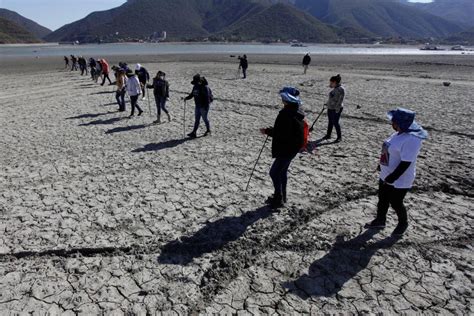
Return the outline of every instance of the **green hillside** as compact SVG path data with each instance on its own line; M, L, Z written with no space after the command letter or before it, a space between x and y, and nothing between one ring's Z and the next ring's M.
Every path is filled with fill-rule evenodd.
M31 33L36 37L40 39L52 32L48 28L44 27L33 21L24 17L17 13L6 9L0 8L0 17L8 20L16 24Z
M26 30L20 26L6 19L0 17L0 44L24 43L36 43L40 41L31 33Z

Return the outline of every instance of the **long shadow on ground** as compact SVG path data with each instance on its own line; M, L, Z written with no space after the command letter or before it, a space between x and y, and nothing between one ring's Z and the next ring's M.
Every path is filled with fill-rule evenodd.
M79 125L80 126L85 126L102 125L106 125L113 124L125 118L122 117L114 117L116 118L112 118L105 120L100 119L98 120L92 121L88 123L84 123Z
M138 148L132 151L134 153L146 152L155 151L159 151L165 149L173 148L178 146L186 142L191 140L191 138L185 138L181 139L178 139L170 140L159 143L153 143L147 144L143 147L142 148Z
M338 293L346 283L367 267L371 259L379 249L391 248L399 239L392 237L388 237L374 243L367 243L380 231L376 230L368 230L354 238L347 241L343 241L344 236L337 236L336 241L331 250L323 257L314 262L308 269L308 273L303 275L296 280L285 282L282 286L288 289L290 293L298 296L303 299L307 299L310 297L330 297Z
M71 117L67 117L66 120L80 119L87 118L94 118L106 115L117 113L119 111L112 111L114 112L96 113L92 113L82 114L77 116Z
M151 125L147 124L138 124L140 125L135 125L119 127L113 128L106 131L105 134L112 134L117 133L124 132L141 129L145 128Z
M186 265L192 262L194 258L198 258L205 254L213 252L222 248L227 244L241 237L246 232L247 228L259 220L266 218L272 215L270 207L264 206L253 211L244 213L240 216L234 217L226 217L213 222L208 223L201 229L189 237L183 237L169 243L164 246L158 259L159 263L169 264Z

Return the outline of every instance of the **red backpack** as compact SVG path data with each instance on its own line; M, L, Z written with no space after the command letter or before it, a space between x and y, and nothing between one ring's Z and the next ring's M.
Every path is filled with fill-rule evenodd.
M308 144L309 138L309 129L310 129L309 125L306 120L303 120L304 127L303 130L303 135L304 139L302 148L300 149L306 149Z

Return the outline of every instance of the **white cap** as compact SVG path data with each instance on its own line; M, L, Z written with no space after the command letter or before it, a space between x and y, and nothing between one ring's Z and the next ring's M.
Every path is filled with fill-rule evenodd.
M135 70L140 70L141 68L141 64L136 64Z

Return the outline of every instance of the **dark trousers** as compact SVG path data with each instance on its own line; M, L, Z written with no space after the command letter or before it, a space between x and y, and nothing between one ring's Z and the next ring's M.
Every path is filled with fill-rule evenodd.
M294 157L290 158L276 158L270 170L270 176L272 180L274 187L275 192L273 197L278 198L286 197L286 187L287 189L288 175L287 177L289 167Z
M243 78L245 79L247 76L247 68L242 68Z
M116 96L117 103L119 106L119 111L124 111L126 110L125 95L125 90L121 90L123 91L116 91Z
M336 129L337 137L337 138L341 138L342 137L341 128L339 123L340 119L343 110L342 108L338 114L335 110L328 109L328 122L327 137L330 137L332 133L333 127Z
M76 70L77 71L78 70L77 65L77 63L72 63L71 71L75 71Z
M88 70L86 66L80 66L81 74L82 75L84 75L84 72L87 76L88 74Z
M139 95L135 95L137 96L130 96L131 106L132 110L131 111L131 115L133 116L135 112L135 109L136 107L140 114L142 111L142 110L137 103Z
M103 76L103 80L101 85L104 85L107 78L107 80L108 80L111 85L112 83L110 77L109 79L109 74L105 74L104 72Z
M196 106L195 109L195 121L194 126L193 133L196 133L199 127L201 118L202 118L206 126L207 131L210 131L210 123L208 118L209 108Z
M146 81L144 82L140 81L140 82L142 85L141 90L142 88L142 94L144 99L146 96L146 87L147 83Z
M390 206L394 209L398 217L399 225L405 225L408 223L407 210L403 202L406 195L409 190L407 189L398 189L390 185L382 183L384 182L379 180L379 188L378 197L379 199L377 207L377 220L385 223L388 210Z
M166 107L167 98L162 96L156 95L154 95L157 109L157 113L158 119L161 115L161 110L162 110L167 114L169 113Z

